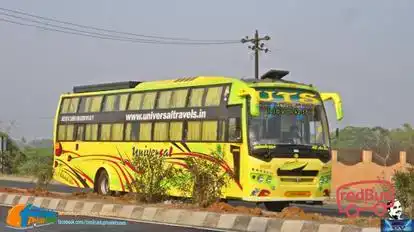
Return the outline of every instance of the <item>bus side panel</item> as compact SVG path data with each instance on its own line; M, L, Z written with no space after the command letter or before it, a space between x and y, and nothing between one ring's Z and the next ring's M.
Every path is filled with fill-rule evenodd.
M223 197L230 197L241 198L243 193L243 188L242 184L245 170L243 169L242 162L243 147L238 144L208 143L172 143L168 142L152 143L130 143L126 142L116 143L109 142L105 143L95 142L86 142L78 143L78 150L75 150L77 142L67 142L62 144L64 152L57 160L59 160L59 165L56 169L55 174L55 179L71 186L78 187L76 186L93 188L97 172L100 168L104 168L108 172L110 181L110 189L114 191L130 191L129 187L131 183L135 178L139 174L135 172L133 165L133 156L141 154L145 152L149 152L155 156L162 154L167 156L167 163L174 164L176 168L186 170L186 164L183 158L192 157L210 162L221 167L222 173L227 172L229 179L228 186L224 190ZM184 193L178 189L174 188L168 193L173 196L189 196L188 192ZM71 173L72 177L68 177L67 172ZM182 180L184 184L186 180Z
M128 185L132 180L129 170L122 163L117 152L116 146L114 143L86 142L62 142L63 153L57 160L59 165L55 170L55 174L54 178L60 182L76 187L80 187L93 188L96 180L96 175L99 169L103 168L109 174L110 189L114 191L128 191ZM69 181L67 176L63 177L62 176L64 172L72 173L73 181ZM76 151L76 144L78 144L78 148ZM123 148L126 146L118 146Z

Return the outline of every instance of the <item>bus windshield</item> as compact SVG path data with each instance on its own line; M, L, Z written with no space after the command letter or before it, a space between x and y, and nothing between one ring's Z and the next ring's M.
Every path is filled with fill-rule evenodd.
M256 117L250 117L249 122L249 140L252 145L272 145L285 144L311 146L316 145L329 146L329 132L326 114L322 102L309 104L304 104L296 102L283 103L279 102L260 102L260 116Z

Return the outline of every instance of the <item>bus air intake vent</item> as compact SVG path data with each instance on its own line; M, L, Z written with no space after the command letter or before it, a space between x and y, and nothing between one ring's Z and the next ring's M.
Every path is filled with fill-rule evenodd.
M280 176L317 176L319 171L315 170L282 170L278 169L277 171L277 175Z
M188 78L183 78L175 79L174 82L187 82L195 80L197 77L190 77Z
M281 178L281 181L284 182L307 182L307 183L315 181L314 180L314 178Z
M276 81L280 80L291 72L284 70L269 70L268 72L261 76L262 81L263 80L268 79L272 79L270 80Z
M119 82L107 83L92 85L75 86L73 89L73 93L84 93L89 92L108 91L112 90L127 89L134 88L139 84L143 82L133 81L126 81L124 82Z

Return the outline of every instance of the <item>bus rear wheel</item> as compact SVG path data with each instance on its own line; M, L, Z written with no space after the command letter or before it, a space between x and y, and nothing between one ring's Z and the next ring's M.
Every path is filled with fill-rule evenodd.
M283 210L284 208L289 206L289 202L283 201L278 201L276 202L264 202L264 204L266 208L268 211L279 212Z
M101 170L103 171L100 171L98 175L99 175L96 182L95 187L96 192L101 195L110 195L111 193L109 186L109 178L108 174L105 170Z

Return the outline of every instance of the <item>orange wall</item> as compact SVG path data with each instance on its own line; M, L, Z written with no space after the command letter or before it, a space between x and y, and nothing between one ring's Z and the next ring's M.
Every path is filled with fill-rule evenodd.
M399 162L391 166L382 166L372 162L372 151L361 151L362 155L362 161L354 165L346 165L338 161L338 151L334 150L332 153L332 194L334 195L337 187L343 184L355 181L364 180L371 180L384 179L390 181L393 174L395 170L400 170L410 165L406 163L406 153L402 151L399 155Z

